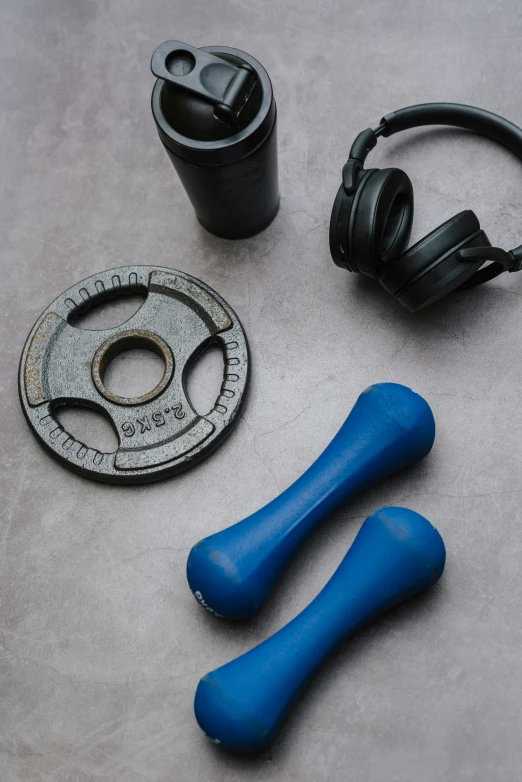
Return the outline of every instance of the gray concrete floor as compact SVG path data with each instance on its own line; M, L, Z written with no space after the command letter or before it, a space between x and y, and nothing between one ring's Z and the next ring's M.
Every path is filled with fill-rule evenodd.
M270 0L4 0L0 8L1 227L2 231L1 389L3 402L0 603L0 779L4 782L152 782L352 780L356 782L511 782L522 779L521 475L522 439L522 276L506 276L416 316L410 315L374 285L337 270L328 254L328 221L343 162L355 134L395 108L432 99L478 104L521 124L522 10L518 0L441 0L437 2ZM237 310L249 335L253 360L252 392L239 427L223 447L196 469L160 484L131 488L100 485L77 477L43 453L25 423L17 398L17 365L24 340L36 318L58 293L93 272L132 262L173 266L204 279ZM339 563L366 514L385 504L404 504L424 514L441 530L448 549L447 573L432 594L373 623L333 655L296 708L271 752L253 760L226 756L204 738L193 718L192 699L199 677L259 642L295 615L315 595ZM251 513L291 483L328 444L362 389L379 380L406 383L427 397L439 428L433 453L422 465L376 488L337 513L301 551L262 615L246 625L228 627L198 608L184 580L187 552L197 540ZM241 47L262 61L272 77L279 108L281 211L268 231L236 243L215 239L200 228L156 134L150 111L150 54L166 38ZM415 240L462 208L473 207L493 242L509 248L522 241L522 166L508 152L483 139L451 130L411 132L378 145L371 163L405 167L416 192ZM190 386L202 405L214 392L216 361L200 367ZM121 359L119 383L136 377L138 364ZM96 423L88 437L108 436ZM91 426L74 417L71 427Z

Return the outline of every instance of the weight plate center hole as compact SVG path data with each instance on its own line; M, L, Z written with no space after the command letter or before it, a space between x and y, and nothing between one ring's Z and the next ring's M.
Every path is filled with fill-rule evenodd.
M118 396L133 398L141 396L153 390L160 382L165 370L165 364L162 357L147 349L143 348L124 351L111 360L105 372L104 383L110 392Z
M111 337L98 350L93 360L92 371L93 380L99 392L108 400L123 405L136 405L149 401L162 393L168 385L174 372L174 361L171 350L161 338L149 332L135 330Z

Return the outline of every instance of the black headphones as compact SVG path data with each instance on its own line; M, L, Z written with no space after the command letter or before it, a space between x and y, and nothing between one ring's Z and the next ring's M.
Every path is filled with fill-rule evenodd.
M522 130L499 116L478 108L452 103L430 103L405 108L384 116L377 130L367 129L358 135L351 149L349 159L343 169L343 181L336 196L330 222L330 249L333 260L339 266L378 280L383 287L412 312L435 302L451 292L470 288L490 280L505 271L519 271L522 266L522 245L508 252L492 246L473 211L463 211L448 220L407 250L413 220L414 204L412 183L405 172L396 168L364 170L364 162L380 136L387 137L403 130L426 125L451 125L482 134L502 144L522 160ZM480 270L487 261L493 262Z

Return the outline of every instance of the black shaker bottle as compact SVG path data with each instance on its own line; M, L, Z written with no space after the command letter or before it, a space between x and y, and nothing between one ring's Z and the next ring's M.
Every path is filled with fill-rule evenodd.
M152 95L152 110L159 135L195 210L199 222L210 232L223 238L244 238L262 231L274 218L279 208L276 126L276 106L269 76L260 63L248 54L234 48L213 46L199 49L176 41L168 41L159 46L153 54L151 68L157 79Z

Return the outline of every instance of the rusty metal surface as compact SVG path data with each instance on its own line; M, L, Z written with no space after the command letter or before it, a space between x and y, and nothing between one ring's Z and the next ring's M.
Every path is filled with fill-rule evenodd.
M245 333L236 315L221 297L202 282L184 273L163 267L127 266L94 275L76 284L59 296L41 315L26 341L20 365L19 388L22 407L33 433L50 453L69 468L91 478L113 483L144 483L178 473L199 461L219 445L235 424L245 397L249 375L249 352ZM105 369L116 354L134 347L145 347L161 355L166 366L161 381L148 393L133 399L119 396L106 389L103 379ZM210 413L201 417L193 407L186 391L187 370L208 345L221 344L225 360L224 376L219 395ZM118 437L119 446L114 453L105 453L85 445L66 431L56 418L55 411L63 405L81 405L98 410L109 418ZM75 327L75 318L86 309L107 298L137 292L146 291L146 301L127 322L109 329L93 330Z
M99 393L107 399L120 405L137 406L156 398L166 389L172 378L174 370L174 360L170 346L155 333L141 329L131 329L111 335L97 350L92 363L92 379ZM155 387L148 392L137 397L124 397L111 392L104 383L104 374L112 358L124 350L129 350L138 348L148 349L160 355L164 362L164 369L163 376Z

